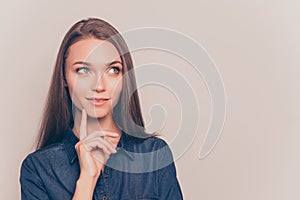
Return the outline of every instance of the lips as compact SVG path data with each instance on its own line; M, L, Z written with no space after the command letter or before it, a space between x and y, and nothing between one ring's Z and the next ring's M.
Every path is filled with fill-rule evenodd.
M86 98L89 100L94 100L98 101L103 100L108 100L111 98L97 97L93 97L91 98Z
M95 106L99 106L103 105L111 99L109 98L105 98L101 97L97 98L99 97L94 97L92 98L87 98L87 100L93 104Z

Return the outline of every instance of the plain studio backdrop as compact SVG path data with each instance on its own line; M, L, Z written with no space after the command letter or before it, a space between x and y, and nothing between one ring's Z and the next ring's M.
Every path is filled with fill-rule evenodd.
M185 199L225 200L267 200L300 199L300 130L299 126L300 114L300 63L299 59L300 33L300 2L295 0L251 1L240 0L182 1L142 1L134 0L112 1L14 1L2 1L0 8L1 30L1 74L1 159L0 199L20 199L19 172L21 162L27 154L33 150L33 142L36 135L55 60L59 45L64 35L71 25L80 19L90 17L98 17L108 21L121 32L142 27L159 27L175 30L192 38L204 47L217 66L222 77L226 91L227 103L226 121L220 139L212 152L203 160L198 159L199 150L207 130L211 113L209 94L201 77L197 76L190 66L179 58L167 52L148 50L133 53L135 65L139 65L152 62L165 64L184 73L197 94L201 118L196 138L182 156L176 159L177 171ZM179 127L180 113L176 99L166 88L152 85L140 88L143 110L147 124L151 127L151 106L155 104L165 105L165 122L162 136L171 144Z

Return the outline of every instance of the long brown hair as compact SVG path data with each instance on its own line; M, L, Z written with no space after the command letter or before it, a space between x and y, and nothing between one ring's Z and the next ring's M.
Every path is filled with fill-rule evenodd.
M140 138L147 137L144 127L144 123L141 111L138 93L136 89L136 82L134 74L132 72L133 66L132 59L125 41L116 29L108 23L102 20L95 18L89 18L75 23L66 34L60 46L55 65L49 90L36 143L36 149L39 149L62 140L66 131L70 125L74 123L72 112L72 103L69 92L67 87L64 86L65 72L65 62L68 52L70 46L80 40L90 38L94 38L103 40L107 40L113 44L118 51L123 64L122 72L128 75L126 79L123 79L123 87L118 102L113 109L114 120L122 130L129 134ZM127 120L130 115L131 119ZM131 73L126 73L130 71Z

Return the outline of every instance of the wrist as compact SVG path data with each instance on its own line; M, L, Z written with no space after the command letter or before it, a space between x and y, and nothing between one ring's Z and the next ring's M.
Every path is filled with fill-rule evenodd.
M95 180L95 179L97 180L100 175L100 171L95 171L93 172L82 170L81 169L79 178L81 178L89 180Z
M75 192L73 198L73 200L92 199L96 183L97 183L97 178L85 175L82 173L81 173L76 183L76 187Z
M77 181L78 182L84 184L88 184L88 185L96 183L99 176L95 175L91 175L87 173L83 172L81 172L79 177Z

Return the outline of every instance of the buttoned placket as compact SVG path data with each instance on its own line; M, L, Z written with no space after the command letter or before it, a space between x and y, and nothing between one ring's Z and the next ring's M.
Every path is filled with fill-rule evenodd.
M96 185L94 195L94 199L98 199L105 200L109 199L109 191L110 173L110 168L106 166L105 166L98 179Z
M102 173L103 177L104 195L103 193L102 200L104 200L108 199L109 193L109 186L110 176L110 172L109 174L110 170L109 167L105 166L103 172L105 173Z

